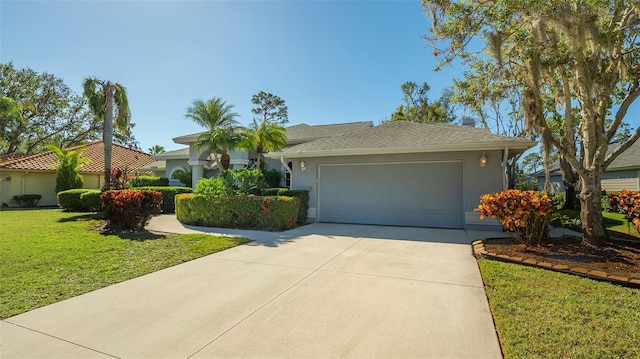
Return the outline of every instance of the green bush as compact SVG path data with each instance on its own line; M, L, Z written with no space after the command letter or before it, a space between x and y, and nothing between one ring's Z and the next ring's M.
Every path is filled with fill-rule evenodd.
M249 194L260 195L263 189L267 187L262 171L258 169L251 170L243 168L241 169L228 170L222 173L219 177L224 178L225 187L234 194L239 195L247 195Z
M277 196L280 190L287 190L287 188L274 187L272 188L267 188L262 191L262 195L265 196Z
M17 202L18 202L19 205L26 207L36 207L38 202L41 198L42 196L38 194L22 194L24 195L19 195L13 196L13 200Z
M182 170L178 170L173 173L173 178L181 182L187 187L192 187L192 171L186 172Z
M100 211L102 206L101 197L101 190L88 190L88 191L80 194L80 199L82 210L91 211Z
M169 186L169 179L165 177L153 176L138 176L133 178L130 182L130 187L141 187L162 186Z
M143 229L153 214L160 213L160 205L162 201L162 193L157 191L143 190L130 190L112 190L104 191L101 196L104 209L105 217L111 225L120 226L125 229Z
M176 195L176 216L180 222L191 225L228 228L239 228L269 230L283 230L295 227L300 207L299 199L280 196L276 197L256 196L222 196L214 197L191 194Z
M88 189L69 189L71 190L62 191L57 193L57 200L58 206L67 211L80 211L84 210L81 199L81 195L92 190Z
M232 191L226 187L226 181L221 177L214 177L210 178L204 178L198 181L195 188L194 193L199 195L212 196L219 196L228 195L232 194Z
M172 186L149 186L147 187L141 187L135 188L141 190L149 190L156 191L162 193L163 200L161 206L161 213L168 214L175 213L175 196L178 194L188 193L192 193L193 191L190 187Z
M276 195L281 196L294 197L300 199L300 208L298 216L298 224L302 224L306 222L307 218L308 211L309 205L309 191L305 190L298 190L280 189Z
M263 171L263 173L264 179L268 187L277 187L279 186L283 176L282 172L278 171L279 170L271 169L273 170Z

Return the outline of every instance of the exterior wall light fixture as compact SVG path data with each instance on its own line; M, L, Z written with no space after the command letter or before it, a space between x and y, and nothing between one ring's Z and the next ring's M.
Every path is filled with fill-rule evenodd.
M485 167L487 163L488 160L484 152L483 152L482 156L480 158L480 165L481 167Z
M305 164L304 159L301 159L300 164L301 171L304 172L306 171L306 162Z

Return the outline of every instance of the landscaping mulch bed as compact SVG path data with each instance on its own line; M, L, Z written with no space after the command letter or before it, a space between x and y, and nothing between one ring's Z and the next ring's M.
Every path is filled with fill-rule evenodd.
M555 265L565 265L571 268L583 268L589 271L599 271L615 276L626 277L630 280L635 279L640 280L640 241L610 241L605 246L596 248L582 246L580 238L572 236L563 236L557 238L553 238L545 243L538 246L530 246L519 243L510 238L498 239L489 239L484 241L484 247L487 252L511 257L522 258L522 261L531 261L549 263Z

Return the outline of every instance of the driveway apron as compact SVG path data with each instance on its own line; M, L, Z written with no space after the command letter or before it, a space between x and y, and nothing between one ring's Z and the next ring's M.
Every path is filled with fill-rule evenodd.
M0 356L4 358L53 357L70 358L431 358L502 358L478 268L468 244L476 238L492 236L496 233L458 230L331 224L312 224L286 232L258 235L253 242L25 313L2 321Z

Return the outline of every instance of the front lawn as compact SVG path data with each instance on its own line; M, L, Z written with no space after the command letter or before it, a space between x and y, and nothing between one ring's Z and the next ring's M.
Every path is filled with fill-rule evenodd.
M199 234L181 235L155 235L148 232L109 234L102 234L94 228L100 224L96 213L67 213L56 209L32 210L0 211L0 320L5 318L107 286L245 243L249 240Z
M609 236L618 238L635 240L640 239L640 233L635 229L633 225L628 222L623 214L610 212L603 212L603 224ZM580 211L561 210L560 213L570 219L575 220L580 218ZM566 226L569 228L576 231L581 232L582 228L576 224Z
M575 276L519 265L488 260L479 260L480 269L505 358L640 358L640 290L622 287Z

